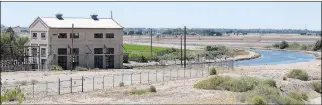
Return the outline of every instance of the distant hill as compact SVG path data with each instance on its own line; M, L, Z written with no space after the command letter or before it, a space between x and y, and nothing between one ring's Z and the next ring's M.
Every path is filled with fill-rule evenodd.
M17 26L13 27L12 27L15 32L19 35L20 34L25 34L29 32L29 31L28 27L24 27ZM6 25L1 24L1 32L5 32L9 27L5 26Z

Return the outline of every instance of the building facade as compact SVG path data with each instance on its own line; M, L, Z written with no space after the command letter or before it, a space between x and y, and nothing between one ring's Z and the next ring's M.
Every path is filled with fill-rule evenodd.
M39 68L45 69L49 69L51 65L58 65L65 69L74 69L75 67L96 68L106 69L109 68L123 68L123 46L122 48L124 31L122 26L117 23L114 19L110 18L98 18L97 15L92 15L88 18L62 17L62 14L56 14L56 17L38 17L29 27L30 37L31 41L30 41L29 45L34 46L40 46L40 49L35 49L30 51L30 53L40 52L41 57L39 58L42 60L35 60L40 64Z

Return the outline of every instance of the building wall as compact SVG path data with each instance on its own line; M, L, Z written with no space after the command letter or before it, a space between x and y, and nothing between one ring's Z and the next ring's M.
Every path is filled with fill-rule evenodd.
M123 49L122 47L123 39L123 29L121 28L119 29L73 29L74 33L79 33L79 38L74 38L73 47L75 48L79 48L79 65L83 67L85 67L94 68L94 48L103 48L103 53L105 53L105 50L104 45L108 48L114 48L114 55L115 53L114 62L114 68L122 68L123 66L123 57L122 53ZM69 48L68 47L68 44L71 48L72 42L72 41L70 37L70 33L72 33L72 29L49 29L48 35L49 35L51 39L50 39L49 43L52 47L52 49L57 55L58 53L58 48ZM94 38L94 33L104 33L103 38ZM105 33L114 33L114 38L105 38ZM67 38L58 38L59 33L67 33ZM67 57L67 68L70 68L71 57ZM105 67L105 55L103 58L103 67ZM53 63L58 64L58 56ZM88 56L86 59L86 53L91 53L92 50L92 54L88 54ZM70 52L69 49L68 49L68 53Z
M44 25L46 24L42 23L39 19L37 19L34 24L30 27L29 31L30 45L33 46L41 46L39 47L41 48L36 50L38 51L36 52L40 52L42 51L39 49L43 48L45 48L46 49L45 56L41 56L40 59L47 59L49 51L48 53L48 28ZM43 38L41 37L41 33L45 33L45 38ZM37 33L37 37L35 38L33 37L33 33ZM38 62L40 69L41 67L40 63L37 57L37 64ZM31 54L31 50L30 49L29 54Z

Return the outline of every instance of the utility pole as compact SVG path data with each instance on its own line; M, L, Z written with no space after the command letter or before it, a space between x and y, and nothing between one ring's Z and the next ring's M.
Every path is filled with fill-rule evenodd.
M74 58L73 45L74 37L74 33L73 28L74 30L74 24L72 24L72 35L71 36L72 40L72 44L71 47L72 45L71 52L72 61L71 64L71 72L73 70L74 64Z
M150 47L150 52L152 58L152 29L150 29L150 44L151 42Z
M186 26L184 26L184 68L186 68Z
M181 37L180 44L181 42L180 54L181 52L181 57L180 61L181 61L180 65L182 66L183 55L182 46L182 35L179 37Z

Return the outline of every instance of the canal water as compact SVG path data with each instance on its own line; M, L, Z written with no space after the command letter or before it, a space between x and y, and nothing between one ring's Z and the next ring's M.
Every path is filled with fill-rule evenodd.
M239 61L236 62L236 66L260 65L267 65L282 64L293 63L300 62L304 62L311 61L315 59L315 56L312 54L308 54L300 52L281 51L268 50L250 49L249 50L262 54L261 55L261 57L255 59Z

